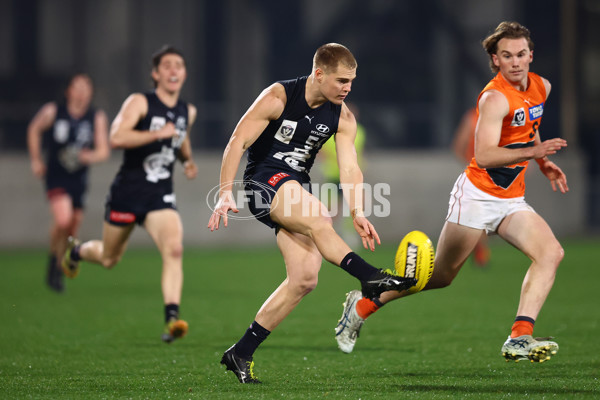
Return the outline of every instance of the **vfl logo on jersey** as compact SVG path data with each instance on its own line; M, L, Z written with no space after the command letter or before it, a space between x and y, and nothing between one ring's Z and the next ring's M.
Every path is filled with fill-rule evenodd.
M169 178L171 175L169 170L164 167L171 165L175 161L175 157L173 149L163 145L161 152L152 154L146 157L143 162L143 167L146 174L146 180L153 183L156 183L160 180Z
M516 110L515 110L513 119L510 125L511 126L524 126L526 121L525 113L524 108L520 108Z
M297 121L292 121L284 119L276 133L275 138L281 142L288 144L292 138L295 132L297 125Z
M529 108L529 117L530 121L533 120L537 119L542 117L543 113L543 109L544 103L537 105Z
M327 125L323 124L317 124L316 127L317 131L321 132L322 133L328 133L330 129Z
M54 129L53 133L54 139L57 143L63 143L67 142L69 135L70 126L69 121L61 119L56 121L54 125Z
M149 130L152 131L158 130L162 128L166 123L166 119L165 117L157 116L153 116L151 120Z

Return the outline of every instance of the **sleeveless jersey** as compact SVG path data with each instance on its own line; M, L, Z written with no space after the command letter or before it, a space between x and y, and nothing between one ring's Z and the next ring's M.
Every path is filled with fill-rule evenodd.
M169 194L173 193L173 186L172 175L174 163L177 159L176 155L187 133L188 119L188 110L187 103L179 100L173 108L167 107L153 92L145 94L148 104L148 113L133 129L141 131L152 131L160 129L169 121L175 124L177 134L171 138L158 140L136 148L125 149L123 162L113 184L113 189L125 190L134 193L136 197Z
M244 176L252 176L258 168L266 167L286 171L308 174L314 162L315 156L324 143L337 132L341 109L341 105L336 105L328 101L314 109L310 108L305 99L305 90L308 77L304 76L291 80L277 82L284 86L287 98L285 107L280 117L276 120L271 121L255 142L250 147L248 153L248 162Z
M52 127L44 135L47 146L47 173L46 177L47 181L79 180L81 184L86 182L88 167L79 163L78 156L80 150L93 148L94 142L94 124L95 110L91 108L79 119L72 118L68 112L66 105L58 105L55 121Z
M541 122L546 95L546 90L542 78L531 71L528 75L528 88L524 91L520 91L511 86L499 72L482 91L478 97L477 104L483 93L492 89L499 91L505 96L509 104L509 111L503 120L500 140L498 146L509 148L520 148L533 146L535 137ZM478 167L474 157L465 172L470 181L479 189L491 195L501 198L512 198L524 196L525 188L524 175L530 161L525 161L503 167L482 169ZM479 109L477 105L477 114L479 115Z

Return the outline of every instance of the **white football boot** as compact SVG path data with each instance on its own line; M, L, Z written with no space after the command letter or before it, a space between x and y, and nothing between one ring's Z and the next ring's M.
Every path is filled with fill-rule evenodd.
M365 320L357 315L356 304L363 296L361 291L357 290L354 290L347 294L346 300L343 304L344 308L342 316L335 330L335 337L339 348L345 353L351 353L354 347L361 328Z
M559 348L558 344L554 341L550 341L551 337L545 338L534 338L530 335L524 335L514 338L509 337L503 345L501 351L507 362L512 360L518 362L521 360L529 360L532 362L543 362L551 359L551 356L556 354Z

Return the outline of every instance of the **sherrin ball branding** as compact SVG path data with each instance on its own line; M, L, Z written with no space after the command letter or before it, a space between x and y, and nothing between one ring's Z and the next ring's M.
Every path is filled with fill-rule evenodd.
M402 240L398 248L395 258L395 267L396 273L400 276L408 278L417 278L417 284L409 289L408 292L415 293L423 289L430 279L432 275L434 267L434 259L435 255L433 245L431 241L426 234L420 231L411 231Z

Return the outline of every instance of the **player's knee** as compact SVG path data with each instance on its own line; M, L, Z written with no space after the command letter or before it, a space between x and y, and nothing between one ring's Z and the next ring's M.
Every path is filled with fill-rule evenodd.
M549 257L549 262L557 268L564 257L564 250L558 241L554 242L549 248L547 254L548 259Z
M66 234L70 233L72 229L72 218L63 217L61 218L56 218L55 221L55 228L60 232Z
M299 295L304 296L306 295L315 289L318 283L318 274L308 274L302 277L290 282L295 289L295 290Z
M183 254L183 244L180 242L173 242L166 245L165 248L164 252L167 257L170 258L178 259L182 258Z
M120 261L120 257L103 257L101 261L102 261L102 266L107 269L111 269L115 266L116 266L119 261Z
M454 279L456 275L455 274L447 273L443 271L437 271L434 269L433 275L428 283L425 287L424 290L444 288L450 286Z
M311 236L321 233L329 231L333 231L333 227L332 218L327 215L322 215L313 222L310 227L310 232Z

